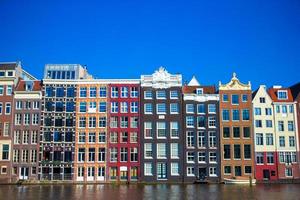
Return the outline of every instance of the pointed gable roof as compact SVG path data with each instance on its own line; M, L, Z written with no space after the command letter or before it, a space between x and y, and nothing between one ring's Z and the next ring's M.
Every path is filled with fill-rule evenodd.
M188 84L188 86L200 86L200 84L194 75Z

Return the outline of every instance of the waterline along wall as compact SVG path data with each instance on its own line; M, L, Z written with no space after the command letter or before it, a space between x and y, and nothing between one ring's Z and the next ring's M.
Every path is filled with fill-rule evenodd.
M43 79L38 80L23 69L20 62L0 63L0 183L14 183L20 181L75 182L82 183L113 182L184 182L188 183L201 182L225 182L240 183L252 181L278 181L300 180L299 144L300 136L300 82L288 88L274 86L268 89L263 85L253 92L250 83L242 84L234 73L229 83L223 84L219 83L218 87L200 84L195 76L188 84L182 84L182 75L169 73L165 68L161 67L152 74L135 79L96 79L88 73L87 68L77 64L49 64L45 66Z

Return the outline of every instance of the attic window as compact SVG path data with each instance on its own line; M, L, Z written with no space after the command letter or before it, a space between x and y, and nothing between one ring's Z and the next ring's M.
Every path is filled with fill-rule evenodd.
M26 82L28 83L25 83L25 90L28 91L32 91L33 85L34 84L30 82Z
M287 99L287 91L285 90L278 90L277 95L279 100L280 99Z
M198 95L202 95L203 93L203 88L197 88L196 91L197 96Z
M8 77L12 77L13 75L13 71L8 71L7 74Z

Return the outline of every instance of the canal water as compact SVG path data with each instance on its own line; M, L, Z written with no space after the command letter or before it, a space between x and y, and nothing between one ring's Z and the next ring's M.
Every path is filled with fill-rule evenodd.
M45 200L57 200L64 199L79 200L98 199L111 200L118 199L141 200L148 200L155 199L160 200L201 199L206 200L210 199L239 200L253 199L274 200L280 199L285 200L300 200L300 184L276 184L256 185L251 187L247 185L172 185L168 184L152 185L112 185L106 184L104 185L44 185L40 186L36 185L25 186L5 185L0 185L0 199L7 200L15 199L28 200L36 200L40 199Z

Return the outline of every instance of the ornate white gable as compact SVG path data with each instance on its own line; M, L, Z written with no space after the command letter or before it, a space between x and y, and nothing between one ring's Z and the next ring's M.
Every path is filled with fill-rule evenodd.
M230 82L226 84L222 84L220 80L219 83L219 90L251 90L251 84L249 80L248 84L244 84L240 82L238 78L236 77L236 73L233 73L233 76Z
M166 88L179 86L178 87L182 86L182 75L178 74L179 75L173 75L169 73L168 72L164 67L160 67L159 69L155 71L152 75L142 75L141 78L141 85L142 87L146 87L161 88L161 89Z

